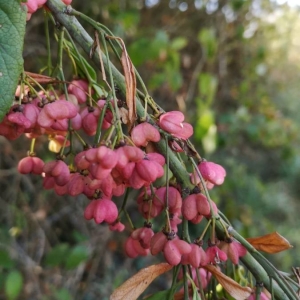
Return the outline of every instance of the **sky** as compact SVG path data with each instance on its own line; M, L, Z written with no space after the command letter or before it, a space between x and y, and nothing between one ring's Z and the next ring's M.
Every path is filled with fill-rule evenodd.
M300 0L275 0L278 2L276 3L282 4L286 3L290 6L292 7L296 7L299 6L300 8Z
M273 1L278 3L279 4L283 4L287 3L289 6L294 7L300 7L300 0L273 0ZM146 0L146 6L148 6L150 7L155 5L161 1L159 0ZM202 5L204 1L202 0L195 0L194 2L196 6L202 6ZM176 0L175 0L170 0L170 6L175 3L175 7L177 2ZM218 3L218 0L211 0L207 2L210 3ZM182 2L181 4L187 4L186 2Z

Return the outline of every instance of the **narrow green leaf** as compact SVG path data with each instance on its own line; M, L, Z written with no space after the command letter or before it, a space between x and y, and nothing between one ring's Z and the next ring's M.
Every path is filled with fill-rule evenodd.
M182 286L182 281L179 282L177 282L174 287L168 290L161 291L144 298L146 300L162 300L169 299L171 295L172 299L174 298L174 295L177 289Z
M0 46L1 44L0 53L0 121L1 121L9 109L13 101L15 92L23 65L22 53L24 40L26 20L26 11L25 6L21 6L19 1L15 0L0 0Z
M6 250L1 249L0 252L0 266L4 268L11 268L13 267L15 263L14 262L11 258L9 254Z
M92 86L96 93L97 93L98 97L107 96L107 92L104 91L98 83L94 82L92 82Z
M195 137L197 140L197 141L201 142L202 138L206 135L210 127L214 124L215 124L215 118L212 110L208 109L207 109L197 114L197 121L195 127Z
M82 262L87 260L89 256L88 249L82 245L77 245L72 249L70 254L67 258L65 264L66 268L69 269L75 268Z
M153 294L145 299L146 300L164 300L169 298L170 290L164 290L166 291L161 291L154 294Z
M211 104L214 98L217 88L218 81L216 77L208 73L201 73L199 76L199 90L201 94L201 95L204 99L206 104L209 105Z
M65 47L69 53L73 58L74 59L79 70L79 74L84 77L88 79L90 84L93 88L99 97L104 96L108 95L107 94L101 87L98 83L97 80L97 74L95 70L94 69L82 55L78 53L71 42L70 42L66 40L63 42L65 43Z
M68 290L64 288L61 289L56 291L55 294L55 300L71 300L72 298L72 296Z
M217 49L218 43L217 45L217 41L216 34L214 28L204 28L199 32L198 37L198 39L202 45L206 50L207 57L210 59L212 59L215 57Z
M48 253L45 260L45 264L48 266L57 266L61 264L66 258L66 257L69 253L69 245L64 243L63 243L56 246L50 251Z
M5 293L7 297L8 300L12 300L16 299L19 295L22 289L23 285L23 279L22 275L19 271L15 270L12 270L8 275L5 282Z
M6 274L5 274L2 272L0 272L0 290L4 290L5 283L6 279Z
M183 48L187 45L187 39L183 37L178 37L173 40L172 40L171 44L171 48L174 50L178 50L177 51L182 49Z
M196 283L192 282L193 297L192 299L195 300L201 300L198 290L198 289L195 284Z
M70 51L69 52L72 56L76 62L76 63L79 68L79 69L84 76L85 77L91 77L88 79L90 79L96 82L97 80L97 75L95 70L94 69L82 55L78 53L71 42L70 42L66 40L64 41L65 45L65 48Z
M77 242L75 243L79 243L87 241L88 237L80 232L76 230L75 229L72 233L72 238Z

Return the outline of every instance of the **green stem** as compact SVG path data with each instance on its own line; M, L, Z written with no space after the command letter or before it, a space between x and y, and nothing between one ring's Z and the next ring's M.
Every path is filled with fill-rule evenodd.
M230 221L228 219L223 213L219 211L218 213L219 215L222 219L223 220L229 225L231 225Z
M63 145L60 152L60 156L62 157L64 152L64 150L66 146L66 144L68 140L68 135L69 135L68 133L65 137Z
M133 231L135 228L135 226L133 224L129 214L128 214L127 210L123 209L125 210L123 210L126 217Z
M260 300L261 293L262 287L258 284L256 287L255 293L256 295L255 300Z
M262 282L269 291L274 290L275 299L286 299L297 300L298 298L297 294L280 272L260 253L247 241L230 226L228 229L229 234L231 235L245 247L249 252L245 256L240 258L243 263L250 269L255 278L257 282ZM274 279L271 290L270 281L270 276ZM278 288L280 288L282 292L278 296L279 292ZM252 261L250 257L255 258ZM256 265L256 269L252 268ZM251 268L249 265L251 262Z
M216 215L212 207L212 201L209 194L207 189L206 184L200 171L197 165L192 157L189 157L190 160L196 172L200 179L202 187L204 190L204 192L208 201L209 202L211 215L213 220L216 218ZM213 222L214 224L214 221Z
M49 32L49 19L47 10L44 9L45 25L45 33L46 39L47 57L47 61L48 75L51 76L52 76L52 72L53 68L51 56L51 46Z
M94 144L97 145L99 144L101 137L101 130L104 118L107 108L109 104L109 98L107 98L104 107L102 109L100 117L98 120L96 132L94 139Z
M114 149L115 144L111 140L116 128L115 129L115 125L113 125L109 127L105 132L103 136L102 141L99 141L100 144L101 142L105 141L105 145L109 147L111 147L111 149Z
M166 155L167 153L166 160L166 209L169 210L169 179L168 181L169 175L169 154L168 156L169 152L168 139L169 138L165 137L166 149Z
M85 141L83 139L79 134L77 131L73 130L73 132L85 148L87 145Z
M188 220L184 219L183 219L182 223L183 223L182 227L182 231L183 239L190 243L191 243L191 240L189 234L188 224Z
M73 8L69 15L77 16L81 18L86 21L97 30L101 31L111 36L115 36L114 35L107 27L102 24L95 21L86 15L74 9ZM146 96L148 95L148 91L141 77L137 71L135 67L134 66L134 70L137 78L142 87L143 90ZM120 56L118 52L111 39L108 40L108 41L113 51L120 61ZM122 49L121 45L118 40L114 40L121 49Z
M123 212L124 210L125 212L126 203L127 205L128 197L130 192L130 188L127 188L125 194L122 205L119 212L118 218L120 217Z
M205 234L207 231L212 221L213 220L209 219L201 235L197 240L197 243L201 242L203 239L205 235Z
M271 292L270 290L271 294L271 299L275 298L274 297L273 286L273 280L270 276L270 286Z
M119 140L124 140L123 136L123 132L121 124L120 114L119 113L117 100L114 87L114 81L112 71L111 64L108 64L108 71L109 75L110 83L112 90L114 104L116 117L117 117L117 127L119 130L118 129ZM103 44L105 52L106 57L108 58L108 51L107 46L104 35L102 32L100 35L101 36L101 40Z
M69 32L68 30L67 33L67 34L69 38L74 50L75 50L77 57L80 61L80 62L84 69L85 75L89 82L92 82L93 80L90 75L83 60L82 56L79 52L73 40L72 36ZM64 46L67 47L67 46L68 45Z
M46 90L32 77L25 73L26 77L28 77L30 80L31 81L36 85L38 86L40 90L44 92L46 96L48 94ZM24 81L30 88L36 92L35 88L29 83L27 79L24 79ZM39 99L41 99L41 97L37 92L36 94Z
M64 35L64 31L65 33L64 27L63 27L59 29L58 48L57 58L58 60L58 67L60 80L64 81L63 82L64 91L66 98L67 101L68 99L68 94L67 87L65 82L65 78L63 70L63 51Z
M25 75L24 68L23 70L20 77L21 77L20 92L19 101L18 99L18 104L21 105L22 103L22 101L24 97L24 79Z
M189 299L189 290L188 283L187 270L187 266L185 265L181 266L183 267L183 272L184 288L184 299L187 300Z
M30 149L29 154L29 156L35 155L34 149L35 145L35 143L36 139L34 137L31 141Z
M200 294L201 300L205 300L205 297L202 285L201 277L200 275L199 268L196 268L196 272L198 285L200 292Z
M168 300L172 300L174 299L174 295L176 291L177 287L177 279L181 266L182 265L178 265L174 267L173 270L172 284L170 290L170 292L168 296Z

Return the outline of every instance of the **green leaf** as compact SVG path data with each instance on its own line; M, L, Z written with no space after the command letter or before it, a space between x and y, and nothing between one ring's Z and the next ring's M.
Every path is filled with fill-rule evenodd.
M171 48L174 50L178 50L177 51L182 49L183 48L187 45L187 39L186 39L183 37L178 37L173 40L172 40L171 44Z
M199 141L206 135L210 127L214 124L215 124L215 118L212 110L207 109L207 110L202 111L197 117L198 119L196 123L195 130L195 138Z
M209 106L212 102L214 98L217 88L218 81L216 77L210 74L206 73L201 73L199 76L199 89L202 97L205 98L205 103Z
M166 75L163 73L155 73L150 79L148 85L149 89L154 89L158 87L163 84L166 80Z
M89 254L88 250L85 246L81 245L77 245L72 249L70 254L67 258L65 263L65 267L68 269L72 269L77 267L80 263L87 260L89 256Z
M202 142L203 148L206 154L209 154L215 151L217 146L217 128L215 124L212 124L209 128L207 134L202 138Z
M149 297L146 298L146 300L164 300L169 298L170 290L166 290L164 291L158 292L154 294L153 294Z
M156 33L155 37L155 41L156 43L160 43L163 46L167 46L167 45L169 42L169 38L166 32L162 30L158 30Z
M191 281L191 284L193 292L193 296L192 300L201 300L198 290L198 289L195 284L194 281L189 277L191 276L188 276Z
M194 136L195 140L201 143L202 143L204 150L207 154L215 151L217 143L217 128L215 124L215 118L213 113L214 112L208 109L203 111L202 111L198 118L197 123L196 121Z
M87 241L88 237L80 232L76 230L75 229L72 233L72 239L73 237L77 244L78 243L79 243Z
M194 285L192 286L193 288L193 298L191 299L196 300L201 300L199 293L197 289L197 288L194 287Z
M91 84L96 93L97 93L98 97L102 97L105 96L103 97L107 96L107 92L103 90L99 84L95 82L91 82L93 83Z
M154 294L144 299L149 300L162 300L169 299L171 295L172 298L173 300L174 292L175 294L177 289L182 286L182 281L180 281L176 283L174 287L168 290L161 291Z
M0 272L0 290L3 290L4 288L5 283L6 279L6 274L5 274L2 272Z
M246 1L242 0L231 0L230 2L231 6L235 12L236 11L237 11L241 9L246 3Z
M96 82L97 80L97 75L95 70L94 69L88 62L74 47L72 43L66 40L64 40L64 46L66 50L74 59L83 77L86 77L93 82Z
M204 28L199 32L198 37L198 39L202 45L202 47L206 50L206 54L209 59L213 59L215 56L217 49L217 40L215 30L212 28Z
M63 260L64 262L67 256L68 258L69 249L69 245L64 243L56 246L48 253L45 260L45 264L48 266L57 266L63 263Z
M57 290L54 295L55 295L55 299L58 300L70 300L72 299L72 295L70 293L67 289L63 288L64 289Z
M97 74L93 67L89 64L87 60L77 51L72 43L66 40L64 40L64 46L69 55L73 58L79 70L79 74L83 77L85 77L89 80L90 84L93 88L99 97L106 96L107 94L101 87L97 82Z
M158 51L154 52L151 47L151 43L149 39L145 37L142 37L131 43L127 50L132 61L135 66L139 66L140 65L146 61L156 58L158 54Z
M16 270L12 270L8 275L6 279L5 286L5 293L7 297L8 300L12 300L16 299L19 295L23 286L23 279L22 274L18 271Z
M124 26L122 26L126 33L127 30L136 30L137 27L140 20L140 15L138 10L136 9L134 10L129 10L131 11L126 10L119 13L114 19L114 20L116 23L120 23Z
M0 57L0 121L1 121L9 109L13 101L15 92L18 82L19 77L23 67L23 62L22 53L25 33L26 17L27 13L23 6L21 6L19 1L15 0L0 0L0 44L1 46Z
M0 266L6 268L12 268L14 266L14 262L11 258L9 254L6 250L2 250L1 248L0 253Z

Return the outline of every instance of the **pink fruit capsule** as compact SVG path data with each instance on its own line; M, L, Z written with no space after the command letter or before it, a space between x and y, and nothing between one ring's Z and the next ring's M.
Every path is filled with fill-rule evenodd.
M160 139L160 134L158 130L153 126L150 124L145 122L138 125L132 130L131 135L132 140L137 147L141 146L146 147L149 141L158 142Z

